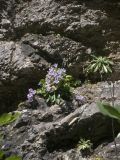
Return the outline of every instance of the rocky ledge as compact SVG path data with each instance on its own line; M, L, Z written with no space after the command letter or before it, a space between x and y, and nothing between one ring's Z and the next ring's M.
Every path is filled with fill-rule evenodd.
M97 105L96 107L96 102L98 99L110 101L110 86L106 83L100 83L96 85L89 85L75 89L75 92L86 95L86 103L81 105L74 101L72 102L64 102L63 106L55 105L49 107L42 98L36 96L36 103L30 104L27 102L20 103L17 111L21 113L21 116L15 121L9 124L0 127L0 133L2 133L3 137L0 141L0 146L6 155L16 154L21 156L23 160L77 160L87 159L91 160L95 160L99 158L107 160L111 160L115 159L115 150L113 141L111 123L111 119L102 115L99 111ZM92 145L92 149L90 153L84 155L79 151L77 149L77 145L80 138L84 138L91 141ZM116 81L115 86L116 91L115 98L115 102L118 104L120 100L120 92L119 94L120 83ZM119 123L115 122L115 135L119 134L120 128ZM119 149L119 139L117 139L117 148Z

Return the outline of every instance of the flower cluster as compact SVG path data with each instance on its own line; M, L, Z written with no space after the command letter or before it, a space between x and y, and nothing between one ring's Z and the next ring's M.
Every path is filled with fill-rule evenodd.
M75 96L76 102L77 100L80 104L84 104L82 103L86 102L86 98L83 96L79 95L75 95Z
M28 102L33 102L34 96L36 93L36 91L31 88L27 91L29 91L27 95Z
M58 64L53 64L49 69L45 78L46 79L41 79L39 83L38 84L39 88L36 91L31 88L30 87L29 92L27 96L28 102L33 102L35 94L42 96L46 101L48 105L55 104L62 104L64 100L73 100L71 99L75 96L72 93L72 89L78 85L80 85L80 81L75 81L73 77L71 75L67 74L66 75L66 70L64 68L60 68L59 69ZM85 102L85 98L82 96L80 96L76 95L75 99L79 104L83 104Z
M52 65L49 69L47 76L46 74L45 83L45 88L47 92L51 92L50 93L55 91L55 89L56 91L61 80L63 80L66 73L66 70L63 68L58 68L58 66L59 65L56 64Z

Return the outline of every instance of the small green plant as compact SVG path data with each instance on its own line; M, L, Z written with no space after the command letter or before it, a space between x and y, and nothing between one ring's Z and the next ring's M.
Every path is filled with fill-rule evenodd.
M90 140L86 140L81 138L79 142L78 143L77 148L79 151L83 151L87 149L90 150L92 146L92 142L91 144Z
M102 57L102 56L97 57L93 55L92 54L93 59L92 60L85 70L86 73L88 74L92 73L96 73L100 74L101 78L102 81L102 76L105 74L112 73L112 67L114 63L106 57Z
M1 115L0 116L0 126L5 125L16 120L18 117L19 119L20 113L18 112L13 112L15 113L10 112L9 113L5 113Z

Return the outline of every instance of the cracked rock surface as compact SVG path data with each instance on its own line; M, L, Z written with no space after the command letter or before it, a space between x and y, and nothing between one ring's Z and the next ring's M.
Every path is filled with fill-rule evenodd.
M119 30L120 26L120 5L119 0L94 0L90 1L86 0L72 0L74 1L66 0L11 0L1 0L0 11L0 101L2 109L7 108L9 104L11 108L16 105L14 104L21 99L26 97L26 92L28 88L36 85L41 77L43 78L50 64L57 63L61 66L65 66L70 73L77 78L84 77L83 72L84 68L92 53L96 53L98 55L105 55L111 57L115 63L115 72L112 76L119 80L120 70L119 72L120 64L119 66L120 52L120 34Z
M107 83L99 83L93 87L91 84L91 94L89 91L89 98L87 94L87 99L86 103L82 105L78 105L73 102L66 102L61 106L55 105L48 107L43 98L35 97L37 103L33 105L26 102L21 103L18 107L18 111L21 112L21 116L15 121L9 124L0 127L0 132L3 138L0 141L0 148L4 151L6 155L17 154L21 156L25 160L71 160L95 160L95 157L102 157L106 160L115 158L115 153L112 135L111 123L111 119L102 115L99 111L96 105L96 101L99 99L103 99L110 100L108 95L107 97L107 93L110 89ZM82 153L77 150L77 145L80 138L84 138L87 140L89 139L93 145L92 148L92 155L86 155L89 157L83 157ZM119 95L120 82L116 82L115 85L116 93L116 97L115 101L116 103L120 102ZM80 94L85 94L86 90L89 90L88 86L86 87L81 87L76 89L76 92ZM119 134L120 128L119 123L114 123L115 131L115 135ZM119 150L119 138L117 141L118 148ZM90 94L93 95L90 100Z

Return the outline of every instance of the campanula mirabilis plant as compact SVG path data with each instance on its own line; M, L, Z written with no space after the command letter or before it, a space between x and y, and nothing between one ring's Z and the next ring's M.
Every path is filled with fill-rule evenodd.
M69 99L71 95L70 88L70 84L72 81L72 76L66 74L66 70L64 68L60 68L59 69L58 64L53 64L55 65L52 65L49 69L45 78L46 79L42 79L39 83L39 87L36 92L36 93L40 95L44 98L45 98L47 103L53 104L57 103L55 104L60 104L61 100L64 99Z
M39 88L36 91L31 88L29 90L27 97L29 102L33 102L35 94L39 95L45 99L48 104L59 104L64 100L70 100L72 96L71 88L74 87L78 87L76 86L80 85L80 81L75 81L72 76L67 74L65 68L60 68L59 69L58 64L53 64L49 69L46 75L45 79L41 79L39 83L38 84ZM80 102L80 98L81 98L81 102L83 97L78 97Z

